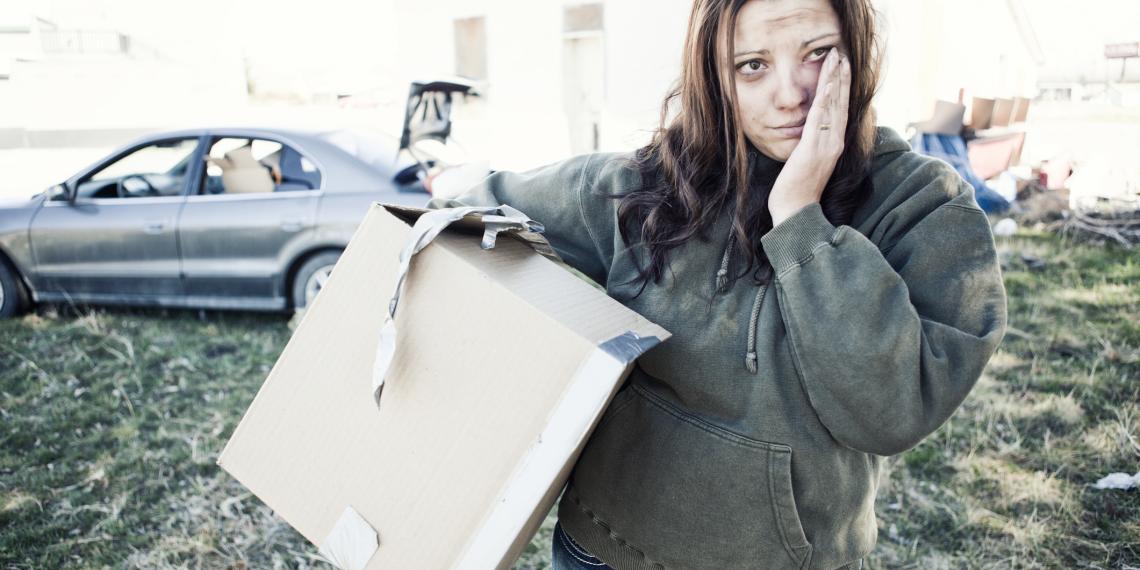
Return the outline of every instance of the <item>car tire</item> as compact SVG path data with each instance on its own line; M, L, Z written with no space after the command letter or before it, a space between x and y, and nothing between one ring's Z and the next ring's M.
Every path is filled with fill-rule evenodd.
M327 251L315 255L308 259L296 270L292 284L292 293L293 309L305 309L324 283L340 256L340 251Z
M18 315L25 309L27 302L26 294L17 274L6 261L0 259L0 319L7 319Z

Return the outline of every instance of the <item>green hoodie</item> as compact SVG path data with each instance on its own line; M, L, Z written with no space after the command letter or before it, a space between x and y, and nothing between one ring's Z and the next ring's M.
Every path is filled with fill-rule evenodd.
M629 153L589 153L522 173L496 172L455 200L434 199L428 207L510 204L545 225L547 239L568 264L606 287L607 294L670 331L674 336L643 356L604 414L582 452L559 503L558 517L566 532L591 553L618 570L664 568L837 568L870 554L878 537L874 504L884 457L908 450L944 423L964 400L1002 338L1006 324L1006 298L988 219L976 204L972 189L947 163L917 154L891 129L878 128L872 167L873 194L855 213L850 225L833 226L813 202L761 237L776 276L769 285L757 285L749 278L726 280L727 271L744 261L731 255L732 207L725 208L706 240L694 239L673 251L664 279L635 297L639 287L626 282L637 275L617 228L617 201L598 194L619 194L638 185L640 175L623 164ZM761 168L778 169L782 164L761 155Z

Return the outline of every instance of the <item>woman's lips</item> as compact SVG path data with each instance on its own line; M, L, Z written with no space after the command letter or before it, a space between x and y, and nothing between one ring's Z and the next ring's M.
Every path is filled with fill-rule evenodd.
M802 134L804 126L803 124L798 126L788 127L777 127L772 129L780 135L787 138L799 138Z

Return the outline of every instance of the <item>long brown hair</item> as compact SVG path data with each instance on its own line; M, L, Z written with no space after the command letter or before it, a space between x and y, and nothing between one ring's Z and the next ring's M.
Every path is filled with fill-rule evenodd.
M747 141L736 115L735 67L725 59L734 51L733 33L739 11L747 0L695 0L689 22L680 77L662 102L660 124L649 144L634 153L629 165L641 173L642 186L622 196L618 207L619 231L628 245L636 232L648 253L648 265L639 262L631 247L628 252L638 269L642 292L649 281L660 283L671 251L695 236L706 240L709 228L731 198L736 204L733 232L738 248L748 261L745 272L734 272L735 278L752 270L758 283L770 279L770 264L758 240L774 226L766 204L775 176L759 180L753 174L760 152ZM839 18L843 43L847 46L852 73L847 130L843 151L821 197L821 208L829 221L837 225L849 222L854 210L868 197L870 186L868 175L875 135L875 114L871 104L880 76L881 53L871 0L830 0ZM669 113L675 102L676 116L669 122Z

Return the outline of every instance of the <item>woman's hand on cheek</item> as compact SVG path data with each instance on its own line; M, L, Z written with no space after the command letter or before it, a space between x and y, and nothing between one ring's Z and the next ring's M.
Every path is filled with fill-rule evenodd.
M820 74L815 97L809 110L801 137L782 169L769 196L768 206L775 226L812 202L818 202L844 148L845 132L847 124L851 73L849 61L846 57L840 56L837 49L833 49L826 58Z

